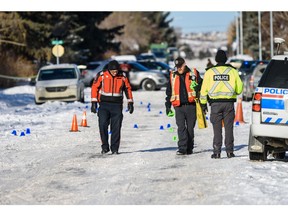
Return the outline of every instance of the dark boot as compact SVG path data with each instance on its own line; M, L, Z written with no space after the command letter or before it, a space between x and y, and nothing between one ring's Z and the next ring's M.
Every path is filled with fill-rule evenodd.
M211 156L211 158L218 159L221 157L220 154L221 153L213 153Z
M227 157L230 158L235 157L235 154L233 153L227 153Z
M109 152L109 150L102 149L101 154L105 154Z
M185 155L186 153L187 152L183 152L178 150L176 153L176 155Z
M193 154L193 150L187 150L187 155L189 155Z

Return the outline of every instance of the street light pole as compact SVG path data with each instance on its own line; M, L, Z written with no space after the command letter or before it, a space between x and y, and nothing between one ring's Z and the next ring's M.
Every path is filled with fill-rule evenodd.
M258 11L258 29L259 43L259 60L262 60L262 42L261 37L262 39L261 28L261 13L262 12Z
M274 55L274 50L273 35L273 15L272 13L274 12L270 11L270 57L272 58Z
M236 18L236 24L235 22L236 28L236 54L238 57L239 53L239 49L240 45L239 40L239 20L238 13L237 11Z
M242 15L242 11L240 11L240 54L243 55L243 24L242 19L243 19Z
M57 51L57 58L56 56L57 60L56 58L57 64L58 66L59 62L59 47L58 44L56 49L57 49L56 53Z

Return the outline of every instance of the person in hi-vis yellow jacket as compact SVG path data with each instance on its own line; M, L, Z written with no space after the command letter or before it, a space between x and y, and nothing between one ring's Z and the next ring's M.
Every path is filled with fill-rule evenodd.
M218 50L216 54L215 61L218 63L215 66L208 68L204 75L203 81L200 93L200 100L201 106L205 114L208 111L207 102L209 102L211 109L210 120L213 126L214 137L213 138L213 153L210 158L221 158L222 136L222 121L224 122L225 134L225 139L224 141L228 158L235 157L234 150L234 143L233 126L235 115L234 104L237 99L237 95L241 94L243 89L243 84L239 76L238 71L234 67L229 64L225 64L227 60L226 53L222 50Z

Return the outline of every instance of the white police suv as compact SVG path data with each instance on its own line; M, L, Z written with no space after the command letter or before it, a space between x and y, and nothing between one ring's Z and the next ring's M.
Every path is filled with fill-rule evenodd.
M250 127L249 144L248 148L250 160L267 160L267 156L271 154L276 159L284 159L286 150L288 152L288 55L277 55L272 58L262 76L254 93L252 103L252 123Z

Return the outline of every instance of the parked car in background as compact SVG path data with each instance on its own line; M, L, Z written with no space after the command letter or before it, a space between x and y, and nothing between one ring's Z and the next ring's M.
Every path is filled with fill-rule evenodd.
M177 47L168 47L167 50L168 58L168 62L170 61L174 62L175 59L180 56L180 53Z
M165 76L165 77L169 79L170 72L171 72L173 68L172 68L167 64L162 62L154 61L137 61L141 64L151 70L154 70L162 72Z
M250 60L248 61L243 61L239 69L238 68L240 79L241 77L242 81L244 80L246 76L251 74L255 67L259 64L268 64L269 61L261 60Z
M253 94L255 90L258 85L260 79L268 63L266 61L265 63L261 63L256 66L253 70L251 74L245 76L243 83L244 84L242 96L244 101L248 101L252 100Z
M242 80L248 72L249 74L249 71L252 72L251 66L257 61L255 60L245 60L247 61L243 61L238 69L239 75Z
M117 62L122 61L137 61L137 59L135 55L115 55L111 56L111 59L114 60L119 61Z
M87 68L87 66L85 65L77 65L77 66L80 71L80 73L83 73L81 72Z
M91 86L93 83L94 79L96 75L96 74L105 69L105 66L108 64L109 60L105 60L101 61L96 61L90 62L87 64L86 69L82 70L82 73L81 73L83 81L85 86L91 87Z
M248 55L238 54L240 55L233 56L228 58L227 63L230 64L237 69L239 69L240 68L243 61L250 61L254 59L250 56Z
M150 44L150 52L154 54L156 58L156 61L158 61L167 63L168 58L167 60L168 55L167 51L168 45L166 42L161 42L163 43L154 43Z
M166 87L168 80L163 73L159 71L151 70L139 63L134 61L123 62L119 61L120 65L124 63L129 65L130 72L126 72L128 76L133 90L141 89L149 91L158 90L159 90L163 87Z
M245 60L239 59L230 59L230 61L229 59L227 63L232 65L234 67L239 70L239 67L240 69L242 62Z
M254 93L252 103L252 121L250 128L248 147L250 160L262 160L264 161L268 159L284 159L288 148L288 83L288 55L277 55L273 57L267 66Z
M137 61L156 61L156 57L155 54L151 53L141 53L141 54L137 56Z
M36 78L35 91L35 103L39 104L43 103L47 101L79 101L84 102L84 84L81 78L81 75L77 65L71 64L59 64L57 65L51 65L42 67L39 71Z

